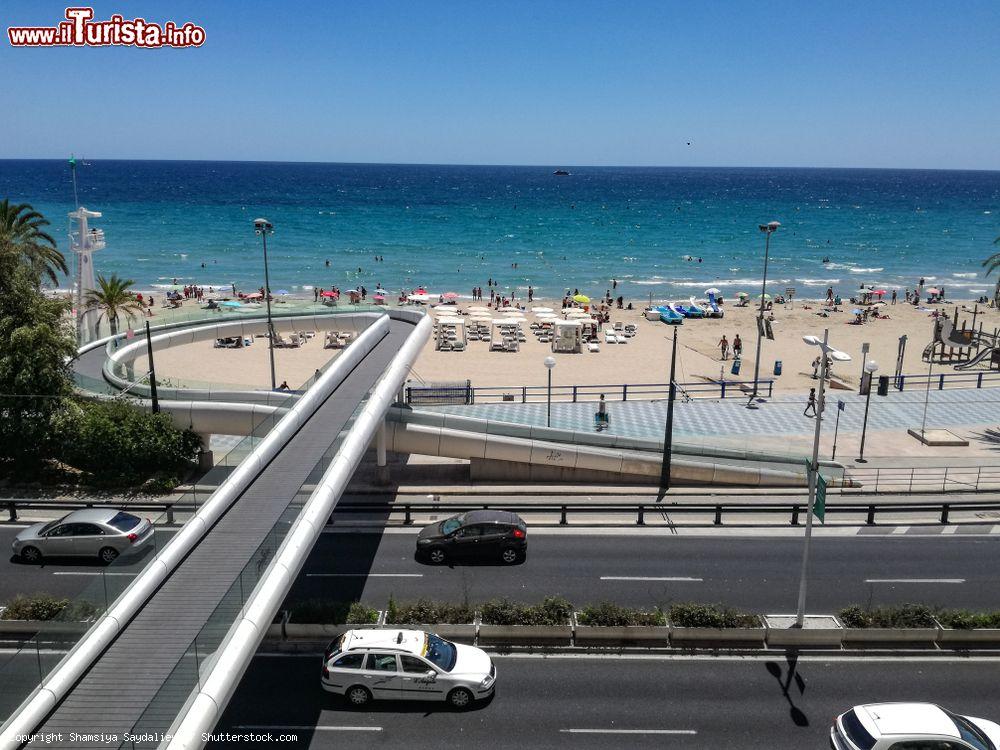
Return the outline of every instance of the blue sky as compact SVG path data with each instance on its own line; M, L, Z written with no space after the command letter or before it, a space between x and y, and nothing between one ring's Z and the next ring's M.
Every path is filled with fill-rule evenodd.
M913 1L645 2L434 0L152 2L141 0L100 1L93 6L100 21L115 13L157 21L192 21L206 28L208 42L199 49L69 48L13 49L4 36L0 48L7 106L0 122L0 158L62 157L71 151L92 158L237 159L485 164L840 166L1000 169L1000 67L996 56L1000 3L995 0ZM62 19L66 2L2 0L1 25L51 25Z

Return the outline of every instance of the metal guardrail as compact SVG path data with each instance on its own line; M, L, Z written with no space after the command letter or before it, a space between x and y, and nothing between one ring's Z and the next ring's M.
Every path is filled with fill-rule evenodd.
M844 488L842 494L879 494L893 492L974 492L1000 489L1000 466L971 466L967 467L902 467L846 468L844 478L851 480L857 486Z
M645 514L695 515L713 515L713 525L722 526L726 515L755 514L771 514L789 517L789 525L797 526L802 524L807 507L807 501L781 504L743 505L715 503L675 505L655 504L607 504L597 505L574 503L543 505L510 503L456 504L426 503L340 503L334 510L334 514L404 514L403 525L413 525L413 513L459 513L476 510L506 510L522 515L542 514L559 515L561 527L567 525L569 514L627 514L636 516L636 525L645 525ZM876 517L880 512L903 515L934 512L940 524L949 524L951 513L964 512L1000 511L1000 502L943 502L922 504L881 505L874 503L835 503L826 505L826 513L834 515L864 515L866 526L876 526Z
M407 386L405 390L406 404L460 403L495 403L500 402L543 403L548 400L548 387L543 385L531 386L485 386L476 387L457 383L449 386ZM631 384L557 385L552 387L552 400L566 402L597 401L602 393L607 400L618 401L664 399L669 395L669 384ZM686 399L707 399L746 398L753 388L753 381L710 382L677 383L678 395ZM758 390L760 396L769 398L773 396L774 379L759 379Z
M179 502L131 502L123 503L119 501L100 502L96 501L43 501L21 500L7 500L0 502L0 506L5 506L8 513L8 521L15 522L19 520L18 510L38 509L49 510L63 510L70 511L85 508L100 508L104 507L123 508L130 511L166 513L167 524L174 524L174 512L193 512L201 507L201 503Z

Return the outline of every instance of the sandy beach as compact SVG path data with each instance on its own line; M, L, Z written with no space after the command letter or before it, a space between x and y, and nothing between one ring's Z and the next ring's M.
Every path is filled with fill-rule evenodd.
M638 310L612 310L611 322L634 323L638 333L625 344L607 344L601 336L600 352L556 353L527 331L519 352L491 352L486 341L470 341L465 351L436 351L434 339L427 343L413 370L414 379L435 383L471 380L474 386L542 385L546 382L545 356L555 356L554 383L563 385L665 383L668 376L670 341L675 328L658 321L647 321ZM815 301L797 301L791 305L773 305L775 339L762 342L760 378L772 378L776 359L783 363L782 374L776 378L775 393L800 393L815 385L811 364L819 350L802 342L803 334L822 336L824 327L830 330L830 344L852 356L852 361L834 366L835 380L856 390L862 367L862 343L870 344L869 359L877 361L881 374L893 374L900 335L909 337L902 371L907 375L925 372L920 353L931 339L933 322L929 311L902 304L884 306L888 319L871 320L863 325L853 325L850 303L825 318L816 314L823 308ZM687 320L676 328L678 339L677 381L685 383L753 380L757 309L726 304L724 317ZM252 347L241 349L215 349L209 341L175 348L156 365L163 377L183 381L223 383L247 387L266 387L269 380L266 340L258 339ZM338 352L322 348L322 337L316 337L297 349L276 349L278 381L285 380L293 387L303 382ZM740 375L731 375L732 357L723 362L718 343L724 334L731 343L738 334L744 342ZM979 307L978 320L986 331L1000 325L1000 312ZM531 307L560 308L560 301L537 300L527 307L525 328L535 319ZM961 318L972 318L962 308L972 309L971 303L950 303L941 307L949 316L958 304ZM462 300L457 307L463 311L476 303Z

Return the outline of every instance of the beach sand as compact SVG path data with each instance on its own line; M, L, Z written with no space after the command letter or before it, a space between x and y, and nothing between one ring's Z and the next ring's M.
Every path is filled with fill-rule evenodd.
M675 327L645 319L641 311L612 310L612 322L635 323L638 333L625 344L606 344L602 333L599 352L555 353L526 330L526 339L517 353L491 352L487 341L470 341L465 351L436 351L434 339L427 342L413 370L414 379L435 383L471 380L474 386L498 386L545 385L547 372L542 362L549 355L556 357L553 384L572 385L667 383L670 346ZM816 385L810 365L820 350L801 341L806 333L822 337L824 328L830 328L830 344L852 356L852 362L834 364L835 380L856 391L862 368L862 343L870 343L869 359L879 363L879 374L894 374L899 336L908 335L903 374L918 374L927 371L920 354L932 338L933 321L929 313L905 304L883 307L890 317L852 326L851 304L825 318L816 314L822 308L815 302L796 301L793 305L773 305L775 339L762 341L760 378L772 378L775 360L783 361L783 374L775 379L775 394L805 392ZM683 383L718 381L721 374L728 381L752 381L756 340L756 308L725 305L725 317L688 320L676 328L678 339L677 381ZM258 338L252 347L241 349L214 349L211 341L176 347L156 362L160 376L176 380L265 387L270 383L266 341ZM294 389L338 352L322 348L322 337L315 337L298 349L276 349L277 381L286 380ZM738 376L731 375L732 360L722 361L718 343L724 334L731 343L738 333L743 341L742 369ZM1000 326L1000 312L981 308L977 320L986 331ZM559 309L560 302L538 300L528 306L526 326L535 319L529 308L543 306ZM942 307L949 315L955 307L953 303ZM462 301L458 306L463 309L476 303ZM970 318L972 314L960 313L960 318Z

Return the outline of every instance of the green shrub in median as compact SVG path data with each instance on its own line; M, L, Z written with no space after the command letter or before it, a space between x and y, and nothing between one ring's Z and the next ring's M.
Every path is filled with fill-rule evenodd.
M976 612L965 610L944 610L937 613L937 620L943 627L961 630L986 629L1000 629L1000 611Z
M846 628L900 628L904 629L921 628L935 628L935 609L926 605L910 604L873 608L862 608L856 604L838 611L838 617Z
M588 626L620 627L629 626L662 626L666 625L664 614L660 609L648 612L628 607L624 607L610 602L605 601L583 608L578 614L577 621L579 625Z
M375 624L378 620L378 611L359 602L350 603L330 601L318 599L311 599L294 603L289 606L291 623L300 624Z
M438 602L426 599L419 599L414 602L398 604L390 597L387 610L387 624L411 625L422 624L465 624L472 623L474 618L474 611L467 605Z
M97 606L88 601L72 601L66 598L57 598L48 594L36 594L32 595L18 595L6 603L5 607L0 614L0 620L37 620L42 621L57 620L67 622L90 620L98 611Z
M572 604L562 596L546 597L540 605L527 605L504 598L491 600L481 606L482 622L485 625L506 625L560 626L569 624L573 609Z
M755 628L761 626L759 617L754 614L733 608L729 608L714 604L686 603L678 603L670 606L668 613L668 618L671 624L679 627L702 628Z

